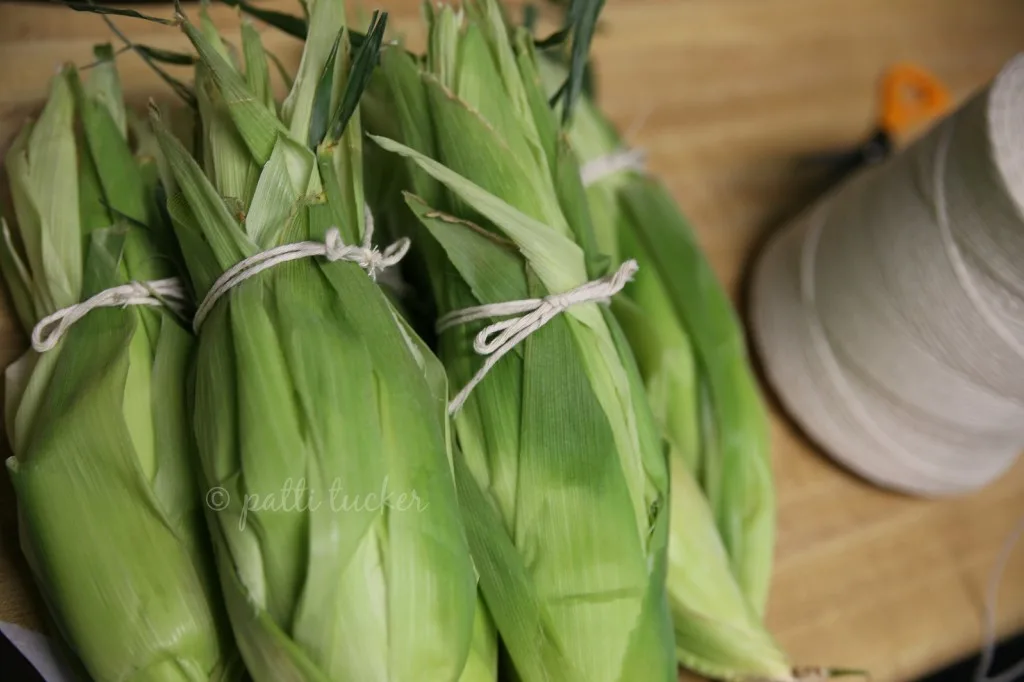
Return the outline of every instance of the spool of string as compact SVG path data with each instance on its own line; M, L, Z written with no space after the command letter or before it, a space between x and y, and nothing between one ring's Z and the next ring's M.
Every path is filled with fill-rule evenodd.
M851 179L811 208L774 238L757 263L752 284L752 329L769 381L793 418L836 460L879 485L913 494L933 496L965 492L983 486L1007 470L1024 447L1024 55L1012 60L991 84L900 155Z
M755 265L751 296L751 329L768 379L791 417L834 459L880 486L912 494L939 497L981 488L1008 470L1024 448L1024 57L1010 60L993 82L900 155L860 174L817 203L773 238ZM986 596L983 653L974 679L1008 682L1024 675L1024 661L992 678L987 677L995 641L995 618L999 581L1024 528L1022 518L1000 552Z

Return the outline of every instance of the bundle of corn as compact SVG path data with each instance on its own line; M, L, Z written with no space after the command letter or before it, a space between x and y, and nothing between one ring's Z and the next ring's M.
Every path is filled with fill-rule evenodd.
M185 370L193 339L178 317L184 294L170 277L175 274L173 238L156 203L157 164L151 156L135 154L128 134L143 147L151 141L125 110L111 49L104 46L86 84L70 66L54 78L42 116L22 130L5 159L16 220L13 232L3 223L2 268L22 325L32 332L33 349L6 370L5 423L15 456L7 461L18 502L22 545L54 621L89 676L97 680L234 680L241 675L241 667L222 608L192 467L193 453L186 415Z
M742 330L729 301L670 195L657 180L641 172L635 152L624 151L617 133L588 99L581 99L569 127L570 138L580 158L599 250L616 258L634 258L640 266L637 276L612 307L632 346L644 380L651 407L669 445L672 486L671 540L667 588L672 606L679 660L683 665L713 677L788 679L791 674L786 659L761 623L771 573L775 510L766 415L748 364ZM544 80L551 92L564 77L565 68L548 59L541 61Z
M664 681L676 678L671 628L665 595L668 483L666 462L627 343L607 309L595 302L614 295L634 270L628 262L610 276L581 244L590 228L578 166L540 86L531 37L524 31L509 32L495 0L464 2L464 10L426 5L429 46L424 66L399 49L384 51L380 81L365 105L370 128L403 140L374 137L379 146L408 160L404 165L378 165L378 175L408 178L410 214L388 213L393 229L413 231L442 321L439 351L454 387L464 386L451 401L457 444L455 472L464 518L484 597L518 679L593 682L625 680ZM503 318L478 334L481 319Z
M474 629L475 582L451 477L443 370L382 295L371 276L401 258L401 244L380 252L371 246L372 220L364 213L359 97L376 60L385 21L376 21L355 56L351 58L342 0L309 1L309 32L293 87L278 112L271 98L264 55L257 33L243 26L240 64L206 20L197 28L182 16L179 22L198 53L197 94L202 123L201 167L154 116L157 135L180 191L169 198L168 207L200 305L194 321L198 334L192 414L211 512L210 524L224 596L241 653L255 680L458 680L464 668Z

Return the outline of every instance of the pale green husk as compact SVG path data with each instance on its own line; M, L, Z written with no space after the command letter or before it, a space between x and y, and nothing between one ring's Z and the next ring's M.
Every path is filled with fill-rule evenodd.
M205 488L223 490L226 507L208 514L222 583L238 646L256 682L294 680L345 682L455 680L461 676L474 638L475 581L451 475L443 370L357 263L308 258L276 266L238 285L216 304L200 329L194 369L193 416ZM293 88L279 111L266 96L266 67L252 61L262 55L255 32L245 31L244 64L235 65L214 32L182 22L201 59L202 168L158 122L160 141L180 190L167 202L198 298L204 296L217 275L244 258L280 244L323 239L327 228L337 225L346 244L361 243L364 230L361 125L357 111L342 132L329 125L351 75L344 6L340 0L319 0L310 4L309 33Z
M456 480L481 589L517 679L592 682L672 680L676 674L665 593L668 481L666 463L630 352L614 318L601 305L576 306L532 334L494 367L456 416ZM585 246L590 227L578 167L539 85L531 40L523 30L510 35L496 1L465 2L463 13L447 5L425 6L429 32L425 69L397 48L384 52L380 81L365 105L370 129L397 138L373 137L381 148L409 160L404 167L375 156L380 185L394 186L395 173L406 179L408 214L383 199L381 209L392 229L413 234L438 313L482 303L516 300L568 290L607 272ZM450 330L440 337L440 352L455 393L483 362L471 349L471 339L484 324Z
M239 679L241 668L222 609L192 466L194 456L186 418L185 367L192 345L191 333L169 313L153 307L95 309L72 327L56 347L40 356L31 350L6 370L5 423L14 454L7 462L17 497L22 545L54 621L89 676L97 680L200 682ZM175 275L170 228L161 221L154 197L158 172L152 156L135 156L127 138L128 122L110 46L101 47L86 85L71 66L54 77L43 114L22 131L6 157L16 221L3 227L2 269L26 333L44 316L112 286L135 280L145 281ZM144 140L146 131L135 130L134 140Z
M654 178L632 171L621 171L597 181L586 189L600 250L616 259L635 258L641 270L613 307L636 355L652 409L669 446L673 488L668 590L676 633L677 654L681 663L707 676L729 679L760 678L787 679L792 675L785 657L761 622L771 576L775 515L767 417L747 357L742 331L729 299L708 264L683 216L664 187ZM622 151L620 137L589 100L579 101L568 133L582 163ZM544 79L550 90L562 81L562 68L544 59Z

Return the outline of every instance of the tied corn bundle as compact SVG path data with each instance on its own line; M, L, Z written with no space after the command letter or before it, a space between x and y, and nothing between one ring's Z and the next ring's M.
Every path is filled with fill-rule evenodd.
M570 138L581 160L599 250L616 258L634 258L640 266L637 276L612 307L633 348L653 411L669 446L672 487L670 554L667 585L676 631L677 654L682 665L706 675L728 679L790 679L792 674L785 656L761 623L770 578L775 517L767 418L749 367L741 328L729 301L670 195L658 181L638 171L634 156L623 150L619 136L591 102L582 98L569 128ZM550 60L542 61L544 79L551 91L560 81L565 70Z
M125 109L110 46L102 46L86 83L71 66L55 77L42 115L23 129L5 158L16 219L13 232L3 223L2 268L22 325L32 331L34 348L6 369L5 422L14 454L7 462L17 499L23 549L55 623L88 676L98 682L121 681L201 682L239 679L242 670L218 593L215 569L195 485L194 456L186 415L185 370L193 336L167 307L183 301L161 297L157 289L172 295L174 286L128 286L128 282L164 281L176 273L173 238L156 202L158 171L151 133ZM129 289L109 307L89 311L79 303L114 287ZM146 305L119 306L141 296ZM71 326L75 310L86 313Z
M399 170L377 168L384 181L407 172L406 202L419 227L395 209L387 214L393 230L412 230L439 313L457 321L452 312L493 303L494 335L477 338L477 348L497 351L487 361L474 352L472 336L487 323L457 324L441 330L440 353L454 387L466 387L452 399L456 437L455 472L464 518L483 594L516 677L525 682L668 681L676 676L665 590L668 485L666 462L628 346L610 312L593 302L596 295L612 295L632 270L627 263L614 277L579 244L587 240L588 218L578 167L539 83L531 38L524 30L510 34L496 1L465 2L460 12L448 5L426 6L429 49L423 66L400 50L386 50L382 57L382 87L372 90L365 106L372 129L401 139L374 137L379 146L408 160ZM510 306L534 317L523 335L525 320L506 319Z
M605 173L600 169L623 155L622 141L592 103L583 102L570 130L571 139L593 180L587 186L603 251L612 255L636 258L650 274L629 298L636 303L651 327L641 327L629 335L641 341L634 343L653 405L679 462L701 481L740 585L758 614L764 612L770 583L775 524L775 508L767 414L750 366L743 331L730 299L705 258L688 223L663 185L636 167Z
M341 0L310 1L309 33L291 91L279 109L271 98L264 53L253 27L243 23L240 64L205 17L197 28L181 15L179 22L198 53L197 94L202 124L201 167L156 119L159 141L180 190L167 205L198 297L193 416L204 484L210 492L210 525L222 586L238 646L252 676L258 681L389 682L460 679L474 631L475 582L451 475L443 369L401 320L370 276L402 255L390 249L381 254L369 244L372 222L364 213L359 95L377 56L384 24L378 20L352 57Z

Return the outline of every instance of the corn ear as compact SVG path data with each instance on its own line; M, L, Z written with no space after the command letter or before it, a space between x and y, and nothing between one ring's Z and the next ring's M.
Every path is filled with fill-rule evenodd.
M741 331L730 303L670 196L654 179L623 170L599 180L587 188L597 249L618 258L635 258L641 266L636 277L613 307L638 360L650 404L669 447L673 486L668 590L676 632L677 655L684 665L711 677L789 679L786 659L761 623L771 571L775 516L766 415L748 364ZM582 161L590 161L621 150L621 141L589 100L578 101L568 134ZM542 63L543 80L553 89L565 72L547 61Z
M518 680L674 680L672 637L663 587L666 565L668 479L660 446L627 345L613 318L595 305L581 305L553 319L501 359L455 417L457 487L481 589ZM558 150L551 110L533 104L544 96L524 71L533 56L522 36L510 36L495 2L466 3L463 15L446 5L426 9L429 25L427 67L417 82L409 76L409 62L384 71L398 111L373 103L365 109L385 119L374 126L397 131L408 144L377 136L372 139L383 149L404 157L409 187L432 192L432 203L407 194L407 208L421 225L417 238L435 245L420 249L439 313L480 303L524 299L573 288L590 279L591 265L576 240L587 208L562 190L563 164L574 165L572 157L549 158L549 150ZM466 383L481 363L470 347L472 329L456 328L440 336L441 355L454 387ZM392 212L397 231L410 230L407 216ZM429 118L410 104L425 102ZM434 181L447 191L433 192ZM432 128L424 135L423 120Z
M735 581L730 578L729 558L715 528L713 516L698 485L682 466L672 469L671 537L669 545L668 591L676 637L676 656L683 666L704 676L725 680L792 680L792 672L788 659L765 628Z
M238 285L215 305L200 331L196 358L193 415L205 487L225 491L226 506L208 515L222 584L238 646L256 682L287 680L459 680L473 645L476 614L475 583L452 480L443 392L431 383L443 379L425 346L414 337L378 287L356 263L307 258L274 267ZM230 118L260 172L247 213L236 215L198 164L157 121L159 139L181 193L167 202L199 297L205 296L216 274L248 256L282 244L323 239L329 227L337 225L346 243L359 243L364 232L360 117L352 116L342 131L321 123L333 120L355 69L347 58L343 3L334 0L311 3L310 30L297 77L278 117L216 50L215 42L185 21L183 27L225 101ZM307 495L287 508L272 502L287 485L302 482ZM383 504L386 491L400 503Z
M156 308L96 309L73 326L54 349L40 356L32 350L6 370L5 412L14 455L7 463L17 497L22 545L55 624L90 677L100 680L228 681L238 679L242 672L217 592L213 564L194 487L191 444L185 414L184 370L192 345L191 336L171 315ZM19 305L27 332L43 316L114 285L175 274L160 245L163 228L153 202L155 172L145 172L148 161L135 158L126 138L127 118L109 48L100 48L92 79L84 85L70 66L55 77L44 113L16 143L8 157L17 224L5 229L3 273L14 290L32 300Z
M733 572L756 613L763 615L770 583L775 526L775 505L767 414L750 367L742 331L730 301L705 260L669 193L654 181L646 177L622 191L621 198L639 244L657 272L680 321L695 347L701 394L708 416L700 464L701 481L731 560Z

